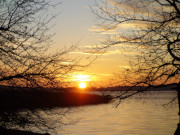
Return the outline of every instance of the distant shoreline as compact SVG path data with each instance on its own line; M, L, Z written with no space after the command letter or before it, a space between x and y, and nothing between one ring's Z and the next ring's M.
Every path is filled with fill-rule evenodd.
M38 91L49 92L73 92L82 93L87 91L89 92L94 91L98 92L105 91L111 92L112 90L112 92L117 91L137 91L143 89L141 90L150 91L176 91L176 84L172 84L168 85L164 85L159 87L153 87L153 86L149 88L147 89L149 90L145 90L149 86L134 86L136 87L128 86L124 86L108 87L104 87L98 88L94 87L90 88L85 88L82 92L79 88L75 87L71 87L63 88L64 87L58 88L35 88L21 87L5 86L1 86L0 84L0 93L3 90L9 91L13 90L14 91L36 91L40 92Z

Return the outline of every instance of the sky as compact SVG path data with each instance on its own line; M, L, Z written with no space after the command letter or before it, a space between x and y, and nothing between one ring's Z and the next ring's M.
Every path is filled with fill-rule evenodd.
M66 47L70 47L71 45L78 44L77 49L72 51L69 55L74 58L76 57L81 59L80 63L88 63L95 58L95 61L89 66L82 71L71 73L72 77L72 81L79 83L79 82L84 81L88 83L87 85L92 85L100 86L108 83L114 78L114 74L120 72L122 68L127 68L128 64L127 60L125 56L125 52L121 50L123 46L114 47L108 48L105 53L104 50L100 51L97 55L90 53L91 52L90 48L102 45L102 42L106 40L107 36L108 36L106 31L101 30L97 29L98 21L95 16L92 12L90 7L93 7L95 3L95 0L55 0L58 2L63 2L58 6L56 7L55 11L60 13L55 20L55 25L53 29L56 34L53 38L54 44L52 48L53 51ZM109 31L109 34L113 34L114 31Z

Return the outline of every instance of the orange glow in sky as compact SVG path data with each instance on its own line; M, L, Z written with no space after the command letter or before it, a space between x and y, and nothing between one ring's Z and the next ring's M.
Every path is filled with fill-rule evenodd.
M72 76L74 82L75 81L91 81L91 76L89 75L76 74Z
M55 20L57 25L53 29L56 34L53 38L54 42L54 46L52 48L53 52L60 49L64 49L64 46L69 47L73 44L78 43L78 48L70 53L68 57L73 59L76 58L81 58L80 64L88 65L93 61L95 62L84 70L79 72L75 70L75 73L70 73L68 80L74 86L78 86L80 82L84 82L89 85L100 86L103 82L103 84L107 84L108 80L113 78L114 73L121 71L121 69L128 67L128 61L125 59L124 54L128 56L130 47L128 46L126 51L123 52L121 48L124 48L124 45L120 46L114 46L110 48L106 51L103 50L99 52L93 51L94 46L99 48L103 46L102 42L106 40L108 33L112 35L116 35L116 30L112 31L106 30L98 27L95 21L95 16L92 12L91 8L88 8L95 4L95 2L91 0L81 1L83 0L61 0L62 4L59 8L53 10L52 12L56 12L63 11ZM65 62L62 64L73 64L73 62ZM131 55L134 55L135 52L130 52ZM126 27L123 27L124 32Z

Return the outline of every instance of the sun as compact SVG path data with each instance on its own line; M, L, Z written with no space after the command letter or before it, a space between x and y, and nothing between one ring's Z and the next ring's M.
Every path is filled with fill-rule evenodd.
M86 83L85 82L81 82L80 84L79 82L79 88L83 89L86 88Z

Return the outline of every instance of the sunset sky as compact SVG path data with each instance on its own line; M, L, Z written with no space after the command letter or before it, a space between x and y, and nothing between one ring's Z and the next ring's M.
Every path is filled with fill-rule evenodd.
M113 78L113 74L120 72L124 68L128 68L128 63L125 55L133 55L133 52L128 52L128 47L126 51L122 51L123 46L116 46L109 48L104 52L103 50L99 52L94 54L90 49L95 46L101 46L103 41L107 38L108 34L112 35L117 33L113 30L107 31L97 26L98 22L95 16L92 12L90 7L93 7L95 3L95 0L58 0L63 3L54 9L60 13L55 20L56 23L53 29L56 33L55 37L53 38L54 42L53 50L55 50L70 46L77 43L79 44L77 49L70 53L70 56L74 58L74 57L81 58L81 63L87 63L97 56L97 59L87 68L81 72L75 72L71 75L73 76L72 81L78 82L81 81L86 81L90 84L103 85L108 82Z

